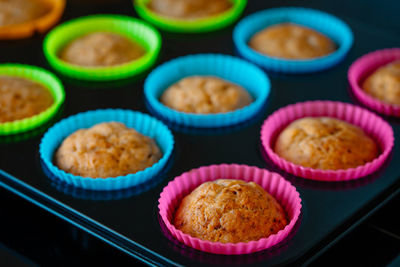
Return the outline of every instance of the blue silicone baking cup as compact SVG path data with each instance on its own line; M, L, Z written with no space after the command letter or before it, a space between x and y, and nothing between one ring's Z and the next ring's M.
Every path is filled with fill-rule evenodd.
M177 58L163 64L158 67L151 72L145 81L144 86L144 93L150 111L163 120L177 124L191 127L204 128L210 128L234 125L245 121L256 115L261 109L266 101L270 91L270 82L266 74L259 68L253 64L231 56L219 54L196 54ZM194 75L207 76L215 76L239 85L246 89L255 100L249 105L237 110L225 113L209 114L198 114L181 112L170 108L161 103L159 99L164 91L170 86L183 78Z
M71 116L59 122L47 131L41 141L39 149L40 158L50 172L56 177L67 184L86 189L93 190L116 190L136 186L148 181L159 173L165 166L172 153L174 145L174 139L172 134L168 127L158 120L146 114L129 110L113 109L98 110L89 111ZM94 178L77 176L63 171L53 164L53 157L56 150L61 144L64 139L77 130L85 128L89 128L96 124L111 121L115 121L123 123L129 128L133 128L142 134L154 139L164 155L158 162L147 168L141 171L123 176L104 178Z
M289 7L287 8L275 8L262 11L253 14L241 20L236 26L233 33L233 37L234 43L239 54L246 59L268 70L287 73L306 73L320 71L332 67L342 61L350 49L353 43L353 35L351 30L348 25L341 20L329 14L316 10L304 8L299 8ZM292 60L270 57L254 50L247 45L253 35L269 26L289 22L311 28L329 37L337 46L337 50L329 55L315 59L299 60Z

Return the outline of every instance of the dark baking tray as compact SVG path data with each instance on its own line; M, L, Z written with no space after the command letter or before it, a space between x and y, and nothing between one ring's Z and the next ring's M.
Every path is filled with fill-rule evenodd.
M171 179L185 171L204 165L220 163L239 163L257 166L280 172L272 164L264 161L260 148L259 134L262 121L276 109L294 102L318 99L327 99L354 102L349 94L346 75L349 65L361 55L377 49L398 46L400 42L400 22L397 15L400 5L399 1L348 1L344 0L330 1L260 1L250 0L245 11L245 15L267 8L279 6L306 6L326 11L339 17L349 24L355 36L354 46L344 61L336 67L317 73L302 75L287 75L268 73L272 83L272 92L266 108L254 119L243 125L211 131L198 131L173 127L176 144L174 154L166 171L149 184L113 193L90 192L58 184L45 175L38 156L38 146L45 127L28 134L0 139L0 185L29 200L150 265L263 265L306 264L358 224L385 202L399 192L400 179L400 148L397 141L400 137L400 121L387 117L394 129L396 141L391 158L381 170L370 176L352 182L331 183L315 182L282 174L297 187L303 202L302 213L294 232L283 242L270 249L253 254L237 256L223 256L200 252L182 245L165 233L157 213L157 201L163 188ZM55 120L83 111L101 108L124 108L148 112L143 97L143 76L135 79L106 83L85 83L61 77L65 87L67 96L63 110ZM181 55L196 53L216 53L235 54L232 38L233 25L225 29L214 33L190 35L163 33L163 47L158 64ZM49 68L42 54L42 35L24 40L0 42L0 61L25 63ZM130 1L90 1L70 0L62 20L97 13L111 13L135 15Z

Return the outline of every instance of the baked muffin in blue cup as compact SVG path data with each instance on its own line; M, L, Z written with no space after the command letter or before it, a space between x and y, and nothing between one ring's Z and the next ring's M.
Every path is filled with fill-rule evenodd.
M181 57L174 59L159 66L151 72L145 81L144 86L144 92L149 110L162 120L179 125L198 128L211 128L229 126L241 123L253 117L261 110L265 103L270 92L270 82L267 76L261 69L254 65L241 59L227 55L217 54L195 54ZM210 82L212 87L214 83L227 83L222 86L235 87L241 87L242 92L251 98L250 102L243 106L234 110L223 112L214 112L203 114L192 112L186 112L172 108L163 103L161 100L166 90L180 83L184 80L193 79L204 79ZM180 84L181 88L186 90L185 85ZM224 98L224 94L218 97Z
M84 112L69 117L59 122L47 131L41 141L39 151L42 162L54 176L67 184L86 189L93 190L115 190L132 187L149 181L160 173L167 163L172 153L174 145L174 139L172 134L168 127L158 120L146 114L130 110L112 109L104 109ZM97 176L99 177L74 175L72 171L66 171L57 166L56 161L56 154L66 139L79 130L86 129L93 129L93 126L102 124L103 123L112 123L129 130L133 129L147 140L151 140L158 148L160 152L159 158L150 166L136 172L120 176L105 177ZM100 161L97 165L98 168L104 168L105 164ZM95 170L96 166L89 165L88 170ZM78 151L85 150L78 147ZM110 145L107 142L106 149ZM115 160L119 163L119 158ZM109 131L108 128L103 131ZM90 142L93 140L84 140ZM98 153L103 153L103 150Z
M304 8L287 7L283 8L276 8L260 11L242 19L236 26L233 33L233 39L238 53L244 58L268 70L286 73L306 73L320 71L332 67L342 61L352 46L353 40L353 35L351 30L347 24L341 20L327 13L316 10ZM270 26L274 26L287 23L304 27L315 31L327 37L334 42L336 46L336 50L326 55L314 58L306 59L292 59L269 56L255 50L249 46L249 42L253 36Z

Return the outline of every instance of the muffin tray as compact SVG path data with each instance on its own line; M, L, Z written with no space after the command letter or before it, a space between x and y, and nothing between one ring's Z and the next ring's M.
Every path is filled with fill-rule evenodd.
M395 146L388 160L381 169L369 176L346 182L318 182L292 176L280 170L266 158L261 149L260 132L263 121L275 110L292 103L310 100L332 100L355 103L348 88L347 71L352 62L362 55L374 50L398 46L400 25L394 12L400 8L400 4L393 0L391 5L380 5L374 1L337 1L333 3L314 0L306 1L249 1L243 16L271 7L306 5L311 8L319 9L337 16L350 25L354 35L354 45L345 59L338 65L322 72L298 75L286 75L267 72L271 81L271 93L264 109L254 118L241 125L213 130L197 130L169 125L175 138L174 152L163 173L148 183L135 187L113 192L89 191L64 185L49 177L39 158L39 144L43 134L51 124L60 119L80 112L102 108L117 108L130 109L149 113L143 94L143 83L147 73L139 77L115 82L91 83L73 80L60 76L66 91L66 100L62 110L54 120L47 125L23 135L0 137L0 185L94 235L108 243L150 265L186 265L190 266L225 265L271 266L293 264L306 264L347 233L388 200L400 191L400 148L398 142L400 138L400 119L384 117L393 127L395 138ZM251 254L230 256L216 255L195 250L184 245L171 237L159 218L157 205L161 190L175 177L193 168L222 163L235 163L256 166L280 173L296 187L302 199L301 215L291 234L282 242L272 248ZM180 56L198 53L219 53L236 55L232 39L233 25L220 31L204 34L177 34L161 32L163 42L158 64ZM25 40L0 42L0 61L22 63L40 66L53 71L48 65L43 55L42 48L43 34ZM110 13L136 16L130 1L77 1L68 1L62 21L89 14ZM368 13L376 11L378 15L366 18ZM366 10L366 15L359 10L362 5ZM389 26L388 19L394 21ZM378 4L381 10L375 10Z

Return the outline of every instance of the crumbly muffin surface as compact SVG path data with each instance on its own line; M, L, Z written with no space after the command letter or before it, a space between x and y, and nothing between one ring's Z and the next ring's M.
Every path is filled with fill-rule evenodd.
M143 135L119 122L107 122L98 124L88 129L81 129L75 132L66 138L58 149L55 155L55 164L61 169L69 173L85 177L99 178L116 177L138 172L147 168L158 162L162 155L161 151L153 139Z
M48 108L53 104L54 100L49 90L39 83L22 78L9 76L0 76L0 123L8 122L28 118L40 113Z
M384 102L395 105L400 105L400 60L395 61L379 68L363 82L362 88L369 94L374 97Z
M329 54L335 51L336 47L332 40L320 33L312 29L291 23L281 23L283 24L272 25L257 33L250 39L249 46L255 50L261 53L272 57L290 59L309 59L321 57Z
M123 36L117 34L105 32L94 32L80 37L66 45L60 52L59 56L62 60L72 64L89 67L96 67L120 65L137 59L144 55L145 51L144 48Z
M151 0L148 6L150 9L159 14L170 17L182 19L197 19L206 17L213 16L226 11L232 7L231 1L227 0L167 0Z
M182 112L203 114L216 113L223 113L233 111L244 107L248 105L252 102L252 98L248 92L240 86L213 76L192 76L182 79L165 90L160 99L163 104L171 108Z
M18 24L34 20L38 18L43 16L50 11L50 7L45 3L39 0L0 0L0 27L3 26Z
M365 164L375 159L379 155L378 147L372 138L366 135L363 130L358 127L337 119L325 117L317 117L315 118L307 117L295 121L290 124L281 132L276 141L275 146L275 152L280 156L293 163L306 167L310 167L315 169L332 170L345 169L357 167Z
M175 214L174 221L174 225L183 232L198 238L215 242L229 243L248 242L254 240L258 240L276 233L287 225L286 214L278 202L260 186L253 182L248 183L241 180L220 179L215 181L203 183L183 199Z

